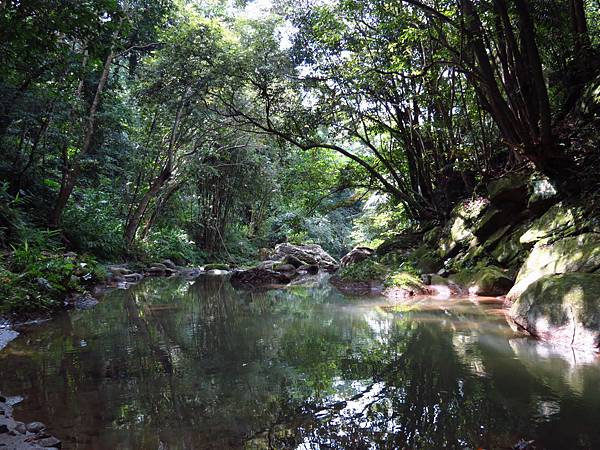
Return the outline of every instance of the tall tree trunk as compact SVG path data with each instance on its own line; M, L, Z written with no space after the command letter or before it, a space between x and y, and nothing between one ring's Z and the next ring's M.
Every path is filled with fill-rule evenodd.
M80 151L73 158L73 162L69 164L69 158L67 154L62 168L63 172L59 194L49 220L50 227L57 228L60 224L66 206L75 186L80 170L80 159L90 151L97 117L97 113L100 103L102 94L106 86L114 56L114 50L111 46L111 48L105 62L101 76L97 86L93 101L90 107L85 130L84 139ZM116 39L116 31L114 36Z
M131 213L125 229L124 236L125 241L128 248L133 244L135 238L143 217L147 210L149 204L158 194L171 177L175 158L175 151L177 136L177 132L182 116L186 98L184 93L179 103L175 118L173 123L167 148L166 161L159 174L152 183L148 191L145 193L135 209Z

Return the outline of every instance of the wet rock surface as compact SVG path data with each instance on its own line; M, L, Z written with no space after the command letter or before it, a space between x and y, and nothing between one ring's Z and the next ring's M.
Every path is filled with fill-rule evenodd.
M288 285L292 279L289 275L265 268L254 268L247 270L234 272L231 277L230 281L234 287L249 289L256 289L271 286Z
M13 406L23 400L19 397L5 397L0 395L0 448L10 450L24 450L58 448L62 446L61 440L50 434L43 423L36 421L25 424L14 419L13 414Z
M343 257L341 258L340 263L340 267L346 267L353 264L357 263L371 257L374 253L373 249L366 247L356 247L348 253Z
M585 349L600 350L600 274L573 273L553 274L544 276L531 283L512 305L509 314L516 324L535 336L548 341Z

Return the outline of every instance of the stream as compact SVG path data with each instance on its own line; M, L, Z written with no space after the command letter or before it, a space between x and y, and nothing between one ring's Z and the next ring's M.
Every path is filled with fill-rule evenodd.
M334 289L323 275L306 284L263 293L235 291L225 277L203 276L195 280L149 279L127 290L107 291L95 309L65 313L45 324L29 327L0 353L0 393L23 396L25 400L15 408L15 417L21 421L41 420L67 449L275 449L510 448L522 439L533 440L538 449L600 449L600 362L593 356L558 349L523 336L509 327L499 300L465 298L445 300L425 298L400 303L381 298L347 298Z

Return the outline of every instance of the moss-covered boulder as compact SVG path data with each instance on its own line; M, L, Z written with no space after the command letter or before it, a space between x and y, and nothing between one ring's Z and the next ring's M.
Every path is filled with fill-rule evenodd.
M474 239L474 237L469 228L466 220L460 216L452 218L439 242L439 255L444 258L449 258L455 256L463 247L467 246L470 241Z
M524 254L527 249L520 241L521 236L529 226L527 222L519 225L508 233L506 233L500 238L491 252L491 256L499 265L504 267L519 264L524 258Z
M553 206L544 214L532 223L530 228L520 237L520 243L526 245L530 245L545 239L552 240L571 234L584 227L584 220L585 212L583 208L579 206L569 206L562 202Z
M529 175L524 172L515 172L504 176L498 179L492 181L487 185L488 197L492 204L503 210L509 209L513 209L520 206L525 206L527 202L529 193Z
M441 233L441 237L438 242L438 253L443 258L451 258L457 255L463 249L476 244L477 240L472 231L473 226L484 213L488 207L489 203L484 199L479 198L461 202L453 209L449 221Z
M585 233L580 235L561 239L551 244L546 244L542 242L537 243L528 256L518 273L515 284L507 296L508 301L514 301L534 282L545 275L572 272L592 272L600 268L600 233Z
M391 274L386 278L384 283L385 289L383 293L387 297L393 299L403 299L418 295L430 294L431 292L414 273L399 271Z
M344 268L369 258L374 254L374 250L368 247L358 246L353 249L345 255L340 259L340 267Z
M484 242L498 231L503 229L514 220L515 216L507 213L495 207L491 207L486 212L472 227L472 232L477 238L479 242Z
M548 341L570 345L576 347L598 351L600 346L600 274L575 273L545 275L531 283L512 305L509 314L516 324L535 336Z
M373 280L383 281L388 274L389 270L386 266L372 259L366 259L342 268L337 272L336 276L343 281L375 281Z
M466 269L449 277L450 282L454 283L473 295L488 296L498 296L506 294L512 286L514 281L510 275L505 271L498 267L489 265L491 266L480 266L470 269Z

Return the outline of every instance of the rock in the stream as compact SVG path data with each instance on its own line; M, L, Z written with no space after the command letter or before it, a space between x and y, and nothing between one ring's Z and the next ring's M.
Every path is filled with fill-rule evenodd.
M169 259L166 259L162 261L162 264L167 267L166 268L174 270L177 270L177 267L174 262Z
M315 264L324 269L329 270L333 270L337 268L337 261L326 252L319 245L315 244L295 245L287 243L282 243L277 245L270 259L274 261L284 261L287 256L292 256L305 264L311 265Z
M59 448L61 445L61 441L55 437L51 436L49 437L43 438L37 441L38 445L39 445L45 448L51 448L49 447Z
M124 277L122 276L130 274L133 272L132 271L124 267L120 266L108 266L109 273L110 271L113 276Z
M371 257L375 252L372 248L364 247L359 246L351 250L351 251L341 258L340 263L340 267L346 267L350 265L354 264Z
M35 422L31 422L26 425L26 430L32 433L37 433L45 429L46 427L44 423L37 421L33 421Z
M138 273L130 273L132 274L127 274L122 277L124 281L125 281L129 283L136 283L142 280L144 277L142 274Z
M395 300L399 300L408 298L419 295L431 294L433 292L422 281L419 277L411 273L405 272L398 272L386 277L385 284L386 288L383 292L384 295L389 298Z
M96 306L100 302L89 294L83 294L81 295L77 295L73 300L73 304L75 308L81 310L85 310L90 309Z
M268 269L254 268L248 270L238 271L233 273L230 279L232 286L249 289L259 288L271 285L283 285L291 283L291 278L289 275Z
M211 263L205 265L204 268L205 271L216 270L222 270L226 271L230 269L230 265L223 263Z
M600 351L600 274L579 273L547 274L531 283L518 297L511 307L509 314L515 323L533 335L544 340L589 350Z
M471 269L466 269L449 277L451 282L459 286L472 295L487 296L498 296L506 294L510 290L514 283L513 278L504 271L498 267L489 265L491 266L479 267Z
M4 349L8 343L15 339L19 334L19 333L15 331L8 328L0 328L0 350Z
M290 264L282 263L284 264L274 264L272 268L272 270L283 273L291 273L295 272L296 268L294 265Z
M572 272L592 272L600 268L600 233L585 233L580 235L561 239L551 244L537 243L523 264L517 276L516 283L507 295L508 301L514 301L531 284L543 276L553 274Z
M299 267L298 266L298 271L301 272L305 272L311 275L315 275L316 274L319 272L319 268L318 265L303 265Z

